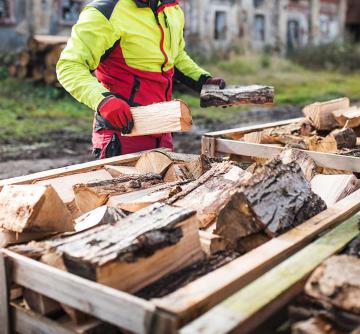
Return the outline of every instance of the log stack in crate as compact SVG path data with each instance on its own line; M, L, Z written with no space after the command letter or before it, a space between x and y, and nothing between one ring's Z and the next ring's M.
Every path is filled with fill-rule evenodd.
M195 301L193 293L182 293L192 286L196 289L202 279L213 273L216 278L217 271L238 261L241 268L249 270L241 275L261 276L262 270L242 265L242 258L282 237L289 239L286 235L306 222L314 227L304 229L308 234L311 229L321 232L322 217L327 218L326 227L336 211L334 205L359 188L358 181L354 175L331 175L324 181L311 158L289 150L253 170L244 170L241 164L224 159L211 159L205 156L172 153L165 150L155 150L141 154L137 157L121 164L111 163L114 159L96 163L99 167L42 177L4 182L21 184L4 185L0 194L0 225L3 234L12 234L11 243L3 239L2 246L8 246L9 250L32 260L60 270L136 296L170 312L172 307L180 309L174 312L176 327L192 319L195 315L206 310L203 304L207 299ZM19 296L21 303L16 305L46 317L65 317L76 326L94 321L81 306L75 307L49 298L28 286ZM207 308L229 295L234 290L215 286L209 286ZM349 213L357 202L348 207L340 204L341 212ZM268 264L278 263L279 257L271 261L264 259ZM175 305L183 301L188 310ZM247 281L238 279L234 287ZM317 220L317 224L313 225L311 219ZM204 294L204 284L200 289Z
M26 78L30 79L36 82L43 82L54 87L59 85L56 74L56 65L60 57L61 53L65 47L69 37L65 36L35 35L29 39L27 48L21 51L8 66L9 75L13 77Z

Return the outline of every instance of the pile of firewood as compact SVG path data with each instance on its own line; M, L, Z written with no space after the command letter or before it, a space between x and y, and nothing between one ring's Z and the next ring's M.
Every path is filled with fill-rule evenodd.
M305 117L303 120L292 123L288 125L271 128L267 128L263 130L244 134L230 138L239 140L250 143L275 145L282 147L286 147L329 153L335 153L356 156L360 156L360 108L356 107L350 107L350 102L348 98L344 98L326 102L316 103L306 106L303 110Z
M32 81L39 82L43 82L48 85L57 86L59 85L56 74L56 65L60 57L61 53L65 47L69 37L63 36L50 36L36 35L29 39L27 48L21 51L18 55L13 58L11 63L8 66L8 72L10 76L14 77L31 79Z
M226 160L211 160L205 156L173 153L161 150L144 153L135 164L125 166L109 165L99 170L40 181L35 184L5 186L0 194L0 246L11 246L12 250L47 264L102 284L131 293L140 293L149 296L145 288L164 280L156 289L159 295L170 292L189 281L189 272L195 278L207 273L311 218L359 187L358 181L354 175L330 175L324 180L313 181L323 175L315 175L315 163L302 152L288 151L252 172L244 170L236 163ZM26 305L45 315L62 308L75 322L85 316L65 305L60 305L31 291L26 291L24 297ZM23 245L13 245L30 240L34 241ZM324 184L331 188L331 193Z
M331 257L316 269L306 284L303 294L298 299L289 309L291 318L293 322L292 331L295 334L304 334L323 333L336 334L349 333L356 334L360 333L360 236L350 244L345 254Z

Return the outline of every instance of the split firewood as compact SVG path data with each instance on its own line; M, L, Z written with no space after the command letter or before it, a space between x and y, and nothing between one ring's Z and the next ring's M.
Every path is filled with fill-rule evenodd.
M105 285L131 293L135 292L170 273L181 269L203 259L204 255L201 248L195 212L190 210L175 207L163 204L156 204L150 207L133 214L113 225L102 225L83 232L76 233L66 237L50 239L46 241L15 247L11 249L22 254L35 256L48 264L58 263L57 267L61 267L62 262L66 271Z
M237 190L238 188L246 178L250 177L251 174L245 171L229 162L215 163L212 168L198 179L184 186L182 191L170 199L168 203L181 207L195 210L200 224L200 228L204 229L216 222L219 213L221 208L226 202L231 193Z
M0 248L5 248L11 245L14 245L32 241L35 240L39 240L47 238L53 235L53 233L45 232L25 232L21 233L10 231L0 228Z
M188 171L185 164L172 164L168 169L165 174L164 177L164 182L168 182L181 181L188 180L192 178L192 176Z
M305 288L305 293L309 296L316 299L330 304L341 310L360 315L360 259L352 256L344 255L339 256L334 256L327 260L319 267L315 271L307 282Z
M339 149L348 148L352 148L356 147L357 142L357 138L356 134L354 130L350 128L347 128L343 129L337 129L331 132L330 136L334 137L337 143L337 148Z
M241 185L240 189L233 193L222 208L219 213L214 233L219 235L232 244L236 248L238 243L241 239L264 231L268 236L272 237L276 236L316 215L320 212L326 209L326 204L320 197L311 191L310 185L306 180L300 166L294 162L288 164L284 164L278 160L273 160L261 169Z
M311 187L312 191L318 195L324 200L328 207L331 206L352 193L358 189L359 189L359 185L358 180L354 175L322 175L318 174L311 181Z
M20 233L25 232L61 232L72 231L74 227L74 222L67 208L56 192L51 186L29 185L5 185L0 194L0 227L7 230Z
M256 233L240 239L237 243L236 246L236 251L240 253L241 254L245 254L269 241L271 239L269 236L262 232L258 233Z
M342 334L337 330L336 330L332 324L325 320L320 317L313 317L309 319L295 323L292 327L291 333L294 334Z
M201 107L222 106L230 106L248 104L272 104L274 100L274 88L269 86L261 86L257 85L247 86L230 86L224 89L221 89L217 86L209 85L205 85L201 92L200 101Z
M144 175L130 175L108 180L75 185L73 188L74 190L76 203L83 214L105 204L108 201L109 197L148 188L158 184L163 183L162 177L157 174L146 174Z
M313 125L316 129L321 130L332 130L338 127L338 123L334 117L333 112L341 109L345 109L350 107L350 100L347 98L343 98L324 102L317 102L307 106L303 110L303 112L306 117Z
M199 231L201 246L204 252L209 256L226 250L226 243L224 239L217 235L215 235L205 231Z
M77 232L86 230L95 226L102 225L115 225L118 221L127 216L127 214L121 210L113 207L107 206L102 206L98 208L86 213L77 219L75 221L75 231Z
M308 147L308 150L326 153L336 153L337 151L337 142L335 138L331 136L323 137L317 136L313 136L311 137L307 137L306 139L306 143Z
M28 40L28 46L30 50L34 53L41 52L43 52L50 49L55 46L60 45L66 44L69 39L69 36L64 36L42 35L34 35L33 37Z
M131 112L134 120L134 127L132 131L128 136L136 136L157 134L161 133L184 132L191 130L192 126L192 118L190 108L185 102L178 100L168 102L158 103L146 106L131 108Z
M155 203L160 202L164 202L182 190L182 186L190 181L177 181L158 185L144 190L136 191L131 193L110 197L106 205L124 210L128 212L136 212Z
M316 173L316 171L317 167L315 162L306 152L298 150L290 149L281 152L277 157L277 159L281 160L283 164L288 164L294 162L296 162L301 168L307 181L311 181Z
M36 181L35 184L42 185L51 185L55 190L65 204L72 215L73 218L75 219L81 216L81 212L77 205L75 201L75 196L73 188L76 184L83 183L93 182L98 181L110 180L113 178L110 173L102 169L100 170L83 173L65 176L60 177L46 180Z
M127 175L138 175L141 173L135 168L137 167L127 166L121 166L111 165L107 165L103 168L113 177L119 177Z
M55 314L60 313L62 309L60 303L54 300L33 291L29 289L24 289L24 296L23 294L25 304L27 307L43 316L51 316Z
M356 107L347 107L339 110L333 111L333 115L338 123L339 124L343 127L352 128L356 128L360 126L360 108Z
M353 172L352 172L348 170L340 170L323 167L317 167L317 174L330 175L353 175Z

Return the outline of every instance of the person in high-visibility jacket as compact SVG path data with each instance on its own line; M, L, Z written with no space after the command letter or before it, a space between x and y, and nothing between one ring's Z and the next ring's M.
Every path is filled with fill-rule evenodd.
M73 28L71 37L57 64L57 73L59 81L66 90L79 101L87 105L95 111L93 134L93 146L95 155L99 159L161 147L173 149L171 134L162 134L147 136L126 137L121 135L130 133L133 127L133 122L130 107L144 105L172 100L173 77L199 92L204 84L214 84L224 87L225 83L222 79L213 77L199 66L186 54L183 34L184 26L184 16L177 0L95 0L86 6L81 13L78 21Z

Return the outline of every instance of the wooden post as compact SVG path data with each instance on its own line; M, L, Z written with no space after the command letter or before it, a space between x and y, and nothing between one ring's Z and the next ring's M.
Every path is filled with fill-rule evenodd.
M216 155L216 138L214 137L209 137L203 136L202 139L202 154L204 154L211 158L214 158Z
M10 328L10 300L9 267L8 263L7 258L1 251L0 253L0 334L9 334L12 332Z

